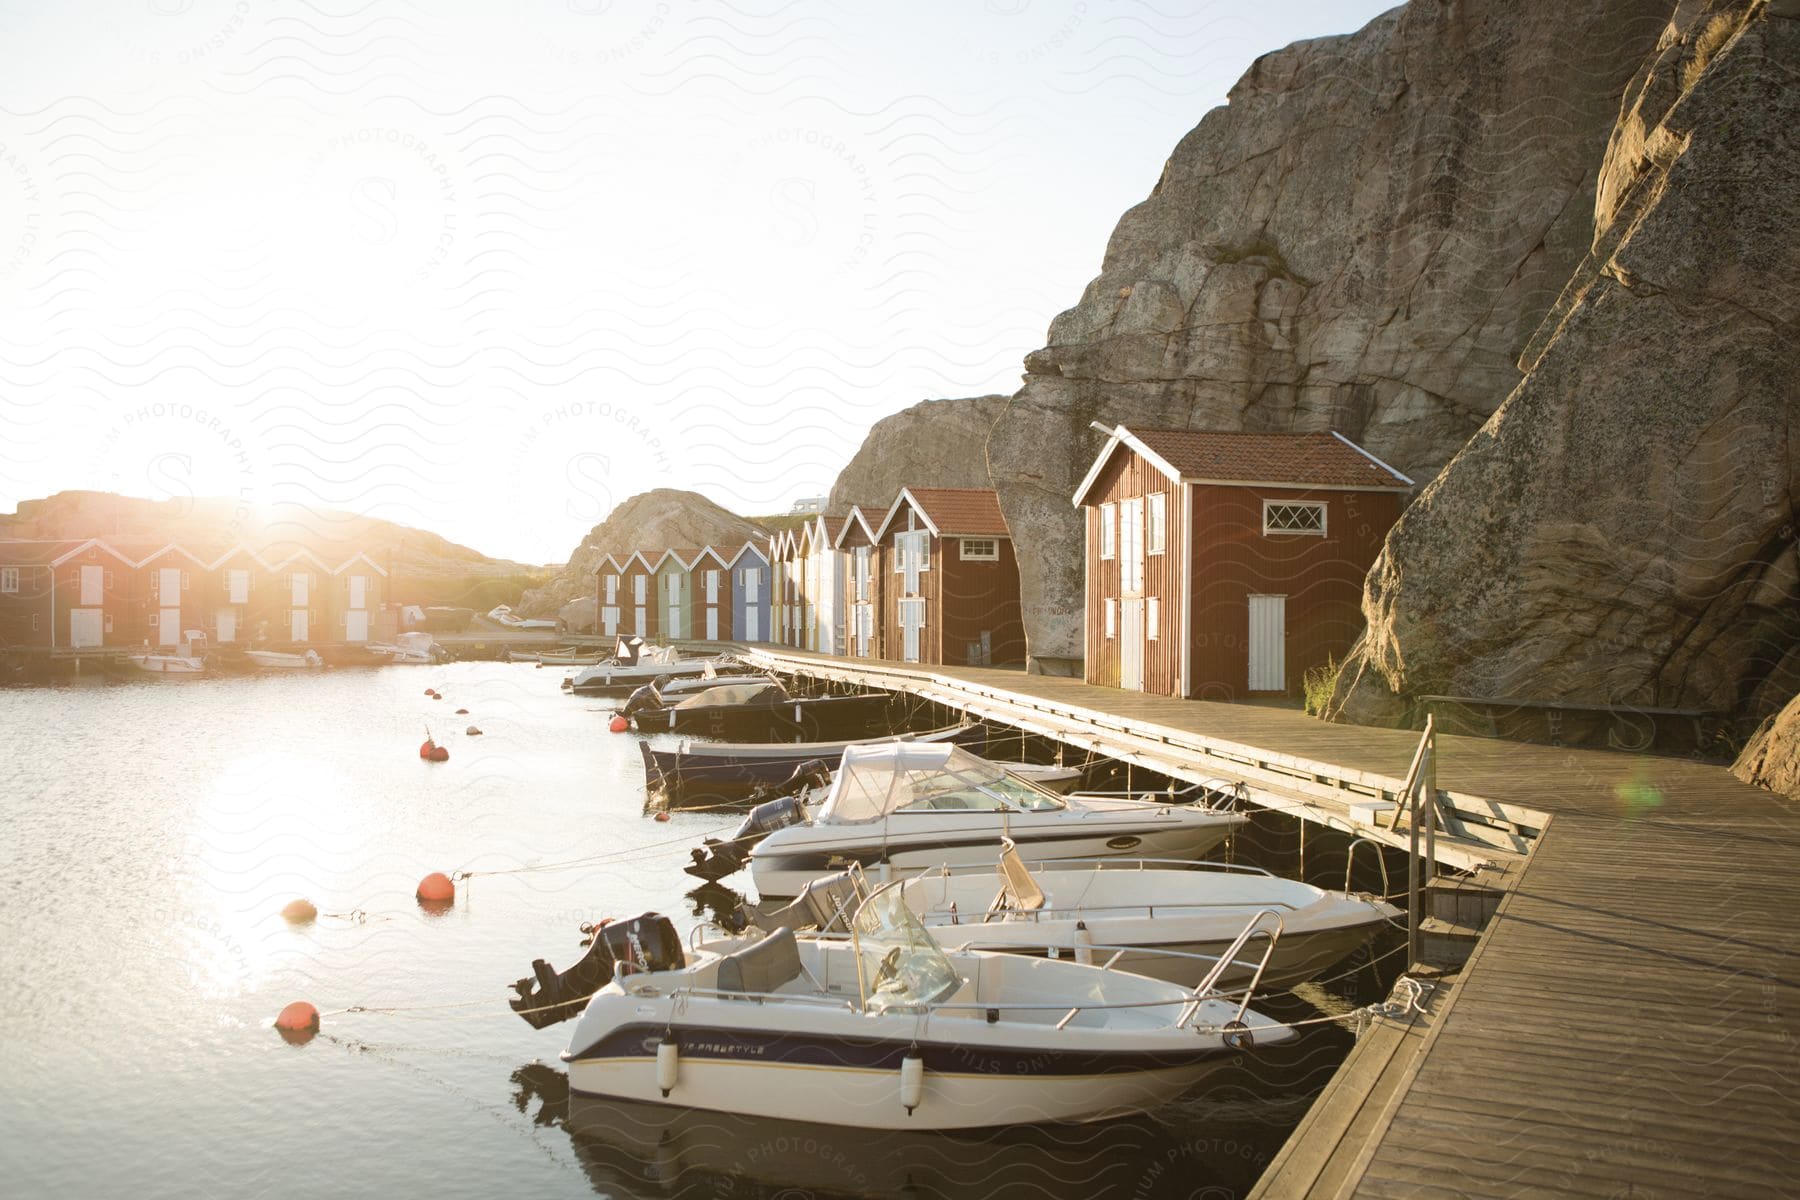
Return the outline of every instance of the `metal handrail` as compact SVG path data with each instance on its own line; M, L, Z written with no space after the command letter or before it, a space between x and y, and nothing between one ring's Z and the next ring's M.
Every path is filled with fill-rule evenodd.
M1071 865L1088 865L1107 870L1143 870L1147 867L1166 867L1184 870L1250 874L1274 878L1272 871L1251 864L1156 858L1058 858L1036 860L1026 864L1035 873L1039 870L1058 870ZM958 875L994 871L994 864L990 863L944 864L924 868L913 878L924 878L930 875Z
M1198 1013L1200 1004L1214 989L1220 976L1229 964L1237 961L1237 954L1252 937L1259 935L1267 939L1263 955L1246 987L1234 1021L1240 1021L1248 1008L1251 997L1260 983L1268 963L1285 928L1285 924L1280 915L1272 910L1264 909L1253 915L1212 969L1195 989L1192 1009L1185 1011L1179 1024L1183 1024ZM1271 932L1261 925L1266 916L1276 921L1276 928Z
M1214 901L1159 904L1140 903L1132 904L1084 905L1069 908L1039 909L1000 909L984 915L990 919L979 922L955 922L955 928L1003 927L1007 924L1028 920L1035 924L1042 919L1063 920L1076 920L1101 914L1142 913L1149 919L1157 917L1159 910L1164 917L1179 915L1188 910L1250 907L1248 901ZM1278 909L1293 912L1301 906L1281 901L1265 901L1257 906L1263 911ZM954 915L949 908L927 908L920 915L922 921L932 917L946 917ZM927 925L933 929L942 927Z
M1383 881L1381 896L1384 902L1391 893L1391 884L1383 853L1383 844L1371 838L1359 837L1350 843L1347 851L1344 886L1343 891L1346 898L1351 896L1350 888L1352 877L1352 871L1358 847L1368 845L1374 850Z

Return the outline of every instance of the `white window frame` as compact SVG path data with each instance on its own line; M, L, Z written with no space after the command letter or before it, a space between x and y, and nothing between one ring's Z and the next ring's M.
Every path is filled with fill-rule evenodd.
M1165 552L1166 538L1167 494L1162 491L1148 494L1146 502L1144 539L1147 555L1161 555Z
M919 560L918 570L921 574L930 572L932 559L931 546L931 535L929 530L916 530L912 535L915 539L915 551Z
M1113 640L1117 639L1118 623L1118 599L1109 597L1103 600L1103 635L1106 640Z
M20 590L20 569L16 567L0 567L0 593L15 594Z
M1160 636L1160 597L1150 596L1145 599L1145 635L1146 641L1158 641Z
M1328 536L1328 506L1326 502L1264 499L1262 503L1262 531L1265 536ZM1308 509L1318 512L1318 529L1286 528L1271 528L1270 518L1272 509Z
M904 574L906 569L905 565L910 533L900 533L895 536L894 543L895 548L893 574Z
M1117 506L1112 503L1106 503L1099 506L1100 520L1100 559L1111 560L1116 557L1117 535Z
M998 562L998 538L961 538L959 542L959 556L961 561L979 561ZM987 546L986 552L971 551L971 546Z

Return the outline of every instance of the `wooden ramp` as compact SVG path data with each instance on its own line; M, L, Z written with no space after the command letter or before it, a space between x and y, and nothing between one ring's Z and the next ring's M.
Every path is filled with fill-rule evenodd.
M1438 738L1438 784L1459 808L1517 818L1529 856L1489 847L1505 897L1459 977L1433 994L1421 1017L1378 1023L1362 1040L1262 1179L1257 1197L1800 1196L1800 803L1739 782L1720 766L1679 759L1445 736ZM1066 721L1076 710L1123 728L1095 738L1147 736L1175 756L1200 738L1199 762L1219 762L1230 746L1253 771L1289 772L1300 794L1303 773L1324 784L1375 790L1405 774L1415 734L1323 724L1292 710L1171 700L1087 686L1074 680L965 668L907 668L777 650L771 665L932 694L962 695L973 712L997 704Z

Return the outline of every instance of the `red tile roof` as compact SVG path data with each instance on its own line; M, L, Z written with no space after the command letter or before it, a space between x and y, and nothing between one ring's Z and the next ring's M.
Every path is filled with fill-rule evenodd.
M1273 433L1129 428L1129 432L1187 479L1253 483L1272 483L1350 488L1388 489L1410 487L1410 482L1333 433Z
M975 488L908 488L908 492L941 536L1010 536L994 490Z

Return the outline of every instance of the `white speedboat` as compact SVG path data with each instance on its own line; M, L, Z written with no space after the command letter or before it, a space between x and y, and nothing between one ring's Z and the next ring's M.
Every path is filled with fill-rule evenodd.
M1140 857L1191 860L1211 851L1248 818L1201 803L1179 804L1133 797L1073 794L1062 796L952 744L904 742L848 746L821 802L774 801L751 812L744 835L696 852L691 874L715 880L730 872L706 873L714 858L721 869L747 856L757 890L764 899L795 897L810 881L855 862L870 869L884 863L901 872L937 866L990 865L1003 837L1012 838L1023 861Z
M428 632L410 631L396 636L394 644L369 643L368 649L387 654L389 663L393 665L428 665L446 661L449 655Z
M674 679L710 678L712 673L729 664L729 660L721 657L687 660L673 647L643 646L634 656L617 654L606 660L584 668L565 682L565 687L579 695L627 695L643 685L663 677Z
M267 669L307 669L324 667L324 661L316 650L309 649L301 653L295 653L261 650L244 650L245 657L256 666Z
M183 634L175 653L146 652L127 655L127 659L140 670L155 674L199 674L205 671L204 657L207 651L207 638L203 631L187 630Z
M1027 866L1009 842L1002 844L998 870L941 869L913 876L905 894L910 908L946 948L999 951L1110 962L1115 968L1190 986L1200 981L1248 922L1260 912L1279 917L1281 932L1260 982L1265 987L1288 988L1318 977L1400 918L1400 910L1376 899L1328 891L1252 867L1217 863L1171 864L1116 862ZM861 870L855 868L814 882L790 907L770 914L746 907L755 922L766 929L781 924L838 931L869 889ZM1228 965L1218 982L1241 983L1244 969Z
M863 1128L957 1129L1097 1119L1158 1108L1252 1047L1290 1040L1293 1030L1213 993L1077 962L968 951L946 952L910 912L898 881L877 890L858 907L847 936L798 939L786 927L759 938L725 939L684 954L675 936L633 939L648 952L618 964L612 978L588 999L565 1052L571 1093Z

